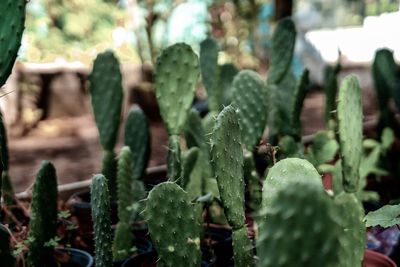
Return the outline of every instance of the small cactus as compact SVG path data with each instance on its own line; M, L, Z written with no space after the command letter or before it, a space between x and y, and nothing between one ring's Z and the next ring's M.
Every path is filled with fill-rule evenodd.
M111 231L110 208L110 198L108 189L107 180L104 175L98 174L92 178L91 193L92 215L94 227L95 245L95 261L96 267L108 267L112 266L112 238Z
M168 177L170 181L176 181L180 179L181 177L182 168L181 161L181 155L180 140L179 136L175 135L169 137L169 146L167 162L168 170Z
M57 182L56 171L53 165L49 161L44 161L41 166L36 178L36 180L33 188L31 208L31 218L29 226L29 240L32 240L29 245L29 251L27 261L29 267L51 267L55 266L53 247L47 245L45 244L55 237L56 237L57 231L57 199L58 195L57 188Z
M12 250L10 244L10 235L9 231L4 225L0 224L0 261L2 265L2 266L9 267L14 267L15 265L15 258L13 255Z
M193 267L200 266L201 262L200 239L200 225L195 215L194 206L190 203L190 199L187 193L175 183L170 182L166 182L156 186L150 192L146 204L145 215L147 219L150 235L157 251L159 256L159 265L170 267L185 267L189 266Z
M325 111L324 115L325 123L328 127L329 120L330 121L335 118L334 117L333 111L337 110L336 109L336 99L338 88L337 75L339 72L341 68L340 64L339 63L335 66L327 65L324 70L324 81L323 85L325 93L326 98L325 103Z
M301 112L303 105L304 100L306 96L309 83L309 70L305 69L300 78L300 79L297 84L294 94L293 103L291 111L291 124L293 129L292 131L292 135L296 141L301 141L302 134L301 117Z

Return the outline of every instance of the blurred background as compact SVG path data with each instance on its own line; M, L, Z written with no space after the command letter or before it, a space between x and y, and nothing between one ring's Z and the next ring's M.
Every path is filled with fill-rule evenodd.
M302 115L305 137L323 128L323 114L324 96L320 89L323 82L323 68L329 64L334 65L340 60L342 67L341 77L353 72L359 76L363 90L365 119L375 118L377 109L370 68L376 50L383 47L393 50L396 60L400 60L400 17L398 0L237 0L230 1L206 0L142 0L30 0L27 6L26 28L18 58L11 77L1 91L0 103L7 124L10 149L10 172L16 192L24 191L32 182L38 166L43 159L52 159L57 169L60 184L88 179L99 170L102 156L97 133L90 106L87 88L87 76L90 72L92 61L98 53L110 48L116 51L122 66L125 95L125 114L132 104L139 104L150 118L152 130L152 153L150 166L165 165L167 136L159 114L153 91L153 65L162 48L177 42L187 42L198 52L200 43L209 35L217 40L221 48L218 59L221 64L232 63L236 69L252 68L266 78L271 36L277 20L290 15L295 19L298 34L292 69L299 76L304 68L310 69L314 89L307 97ZM205 97L204 89L199 88L197 96L198 107L202 109L202 101Z

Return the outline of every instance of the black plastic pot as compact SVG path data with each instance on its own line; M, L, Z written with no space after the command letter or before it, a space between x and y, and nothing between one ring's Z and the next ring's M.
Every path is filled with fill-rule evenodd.
M205 228L203 241L201 246L203 261L208 263L202 266L228 267L234 266L233 257L232 238L232 234L231 230L222 227L210 226Z
M78 249L70 248L58 248L56 253L62 253L67 254L68 261L66 262L61 262L59 266L62 267L92 267L93 265L93 260L92 256L88 253L84 251Z

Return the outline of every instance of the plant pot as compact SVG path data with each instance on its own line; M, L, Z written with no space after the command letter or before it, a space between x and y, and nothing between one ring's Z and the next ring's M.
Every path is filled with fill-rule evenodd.
M136 244L137 252L135 256L132 257L138 256L144 254L150 253L154 251L152 243L146 238L145 237L141 237L135 234L136 240ZM129 259L124 259L126 260L123 260L116 262L113 263L113 267L120 267Z
M233 258L232 239L232 234L231 230L223 226L213 225L207 225L204 231L203 241L201 245L203 261L208 264L204 266L229 267L234 266Z
M82 250L77 249L73 248L56 248L54 252L54 256L56 260L56 263L57 267L91 267L94 265L94 261L92 256L88 253ZM26 253L25 256L27 256Z
M370 250L366 250L365 252L363 264L363 267L397 267L397 265L388 257L380 253Z

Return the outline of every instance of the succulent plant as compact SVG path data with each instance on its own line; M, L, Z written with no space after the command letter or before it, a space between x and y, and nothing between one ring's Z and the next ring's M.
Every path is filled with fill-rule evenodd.
M292 135L296 141L301 141L302 134L301 117L301 112L303 105L304 100L306 96L307 90L307 88L309 84L309 72L306 68L302 74L299 80L294 93L293 103L291 111L291 124L293 129L292 131Z
M15 258L13 255L10 243L10 233L9 231L4 225L0 224L0 261L3 266L8 267L14 267L15 265Z
M26 0L5 0L0 2L0 10L8 11L4 13L0 23L0 88L4 85L10 74L14 65L21 42L22 36L24 30L25 18L25 12Z
M224 212L233 232L233 246L235 266L241 267L244 266L253 266L254 264L251 242L247 234L247 228L245 224L244 203L244 192L243 167L243 153L241 143L240 128L237 114L235 108L231 105L224 108L217 117L211 139L211 152L212 164L218 184L219 193L224 207Z
M343 181L344 190L349 193L357 192L358 188L359 176L359 169L361 161L362 149L362 115L361 90L357 79L355 76L351 75L346 77L343 81L339 91L337 113L338 134L340 153L342 159Z
M111 197L114 199L116 195L116 161L114 151L120 122L123 96L122 79L119 63L112 51L108 50L98 55L94 61L93 66L93 70L89 76L91 101L95 120L99 131L100 141L104 151L102 172L107 178L109 188Z
M337 76L340 71L341 67L339 63L338 64L334 66L328 65L325 67L324 72L324 81L323 85L326 98L325 101L325 111L324 115L325 123L328 127L329 120L330 121L335 118L333 113L336 109L336 99L338 88Z
M96 174L92 179L91 192L91 203L93 223L94 228L95 244L95 261L96 267L108 267L112 266L113 257L111 247L112 249L111 219L110 221L110 199L107 180L105 176L100 174Z
M2 172L0 180L2 180L1 182L2 186L0 187L2 192L0 192L0 196L3 195L4 203L7 205L11 205L15 204L14 193L13 187L8 173L9 167L9 155L7 138L7 134L4 122L2 113L0 111L0 146L2 166Z
M145 216L148 222L148 226L151 237L159 256L159 263L163 266L173 267L200 266L201 262L200 239L200 224L196 217L193 204L191 204L190 199L187 193L175 183L171 182L166 182L158 185L151 190L148 196L146 203Z
M53 165L49 161L44 161L41 165L40 169L37 175L33 189L31 208L31 218L29 226L30 230L28 240L31 240L29 247L29 251L27 261L29 267L51 267L55 266L55 260L53 251L53 247L49 246L48 243L51 239L55 238L57 233L57 200L58 196L56 171Z

